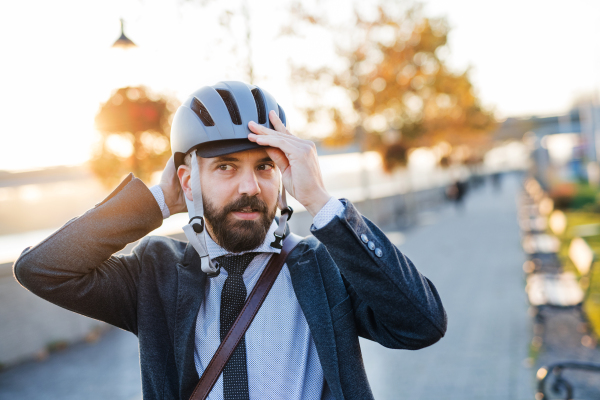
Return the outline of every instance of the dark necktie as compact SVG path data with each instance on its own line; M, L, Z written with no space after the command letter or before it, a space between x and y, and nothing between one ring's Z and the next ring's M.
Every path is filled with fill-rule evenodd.
M220 320L220 340L223 341L242 309L245 303L247 291L242 276L245 270L254 257L259 253L254 252L235 256L224 256L216 258L222 268L226 270L228 274L223 287L221 295ZM246 348L245 337L243 337L223 370L224 400L249 400L249 393L246 354Z

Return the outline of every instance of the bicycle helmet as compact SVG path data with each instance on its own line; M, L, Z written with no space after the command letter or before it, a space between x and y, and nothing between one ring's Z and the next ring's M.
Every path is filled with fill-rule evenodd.
M284 111L270 94L257 86L235 81L224 81L211 86L205 86L194 92L176 111L171 128L171 146L176 169L183 164L186 154L192 154L193 161L197 155L206 158L210 158L261 147L247 138L249 133L248 122L253 121L263 126L273 129L268 116L271 110L275 111L283 123L287 126ZM201 257L201 269L211 277L217 276L221 269L209 259L206 243L206 233L198 162L191 162L191 185L193 201L185 198L190 219L183 229L189 241ZM293 211L286 203L285 189L283 188L278 202L281 212L278 228L275 232L275 239L271 246L281 249L281 243L286 223Z

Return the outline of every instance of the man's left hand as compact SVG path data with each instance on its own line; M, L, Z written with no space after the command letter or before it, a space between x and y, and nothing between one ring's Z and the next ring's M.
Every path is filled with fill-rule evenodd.
M271 111L268 115L275 130L270 129L253 122L249 122L249 129L255 133L248 134L248 139L263 146L268 146L265 150L281 171L284 188L305 207L313 217L321 210L331 197L325 189L319 165L316 147L313 142L296 137L288 131L275 112Z

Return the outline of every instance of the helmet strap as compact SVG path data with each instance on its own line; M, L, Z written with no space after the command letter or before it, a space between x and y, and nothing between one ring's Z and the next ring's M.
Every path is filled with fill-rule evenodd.
M190 219L187 225L182 228L188 240L192 245L200 257L201 261L201 269L210 277L214 277L218 276L220 272L220 268L217 263L216 265L211 261L208 252L206 242L206 236L207 232L204 216L203 204L199 170L196 153L194 149L191 154L192 158L190 183L192 194L192 201L185 196L188 212Z

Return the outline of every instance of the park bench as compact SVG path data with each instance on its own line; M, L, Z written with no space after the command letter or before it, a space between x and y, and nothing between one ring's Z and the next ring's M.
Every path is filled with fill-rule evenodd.
M528 257L527 261L523 264L523 269L526 274L545 272L550 273L556 273L561 271L561 264L557 254L560 247L560 241L556 236L546 233L548 226L555 234L559 234L556 227L562 228L561 233L566 225L566 220L563 213L554 209L554 203L547 195L536 180L530 178L525 181L524 190L517 200L518 210L518 221L523 236L522 243L523 248Z
M560 247L560 240L555 236L548 234L542 233L537 234L526 234L523 239L522 244L524 250L528 255L545 254L555 254L559 251Z
M560 268L560 262L557 255L560 248L560 240L554 235L546 233L547 223L547 217L539 215L525 217L521 216L519 223L522 233L522 247L528 258L523 267L524 271L528 274L536 272L557 272Z
M569 249L569 257L577 269L580 275L579 280L573 272L531 274L527 279L526 290L529 298L530 304L536 308L536 318L537 322L543 322L543 317L540 311L544 307L560 308L561 309L574 308L578 310L583 321L588 323L583 308L583 304L589 295L590 291L594 268L595 254L583 238L576 237L571 242ZM557 362L542 368L537 371L538 391L535 396L536 400L548 399L546 387L548 383L549 376L553 377L551 389L554 394L565 393L564 399L573 399L574 390L573 386L561 373L566 369L600 372L600 364L576 361Z
M548 395L547 386L551 381L550 389L555 395L559 395L562 391L564 394L564 400L571 400L575 398L575 393L573 386L562 374L566 369L595 372L600 372L600 364L588 362L568 361L555 363L548 366L538 369L536 376L538 381L537 390L535 397L536 400L545 400L549 399Z
M526 290L529 300L535 312L535 318L538 323L544 323L542 310L547 308L560 309L576 309L586 325L588 321L583 309L583 305L590 293L594 269L595 254L585 240L580 237L573 238L569 247L569 257L577 269L579 276L569 271L564 271L557 255L560 245L557 237L542 233L542 224L537 218L545 215L549 216L549 227L557 235L562 235L566 227L566 216L560 211L551 209L548 199L538 182L529 178L525 183L525 193L518 199L519 225L524 234L523 247L528 256L523 268L527 274ZM548 400L547 385L555 395L565 394L564 399L574 399L574 387L562 373L566 369L600 372L600 364L580 361L557 362L537 370L538 387L535 400ZM586 235L580 230L579 235Z
M548 224L547 219L542 216L524 216L519 219L519 224L520 228L523 232L534 233L539 233L544 232L547 228Z
M554 273L532 273L527 278L526 290L530 303L536 310L536 319L540 324L543 320L542 309L547 308L575 308L579 310L583 320L587 322L583 310L583 304L589 295L595 257L594 253L584 239L577 237L571 241L569 248L569 257L578 270L580 279L571 271L565 271Z

